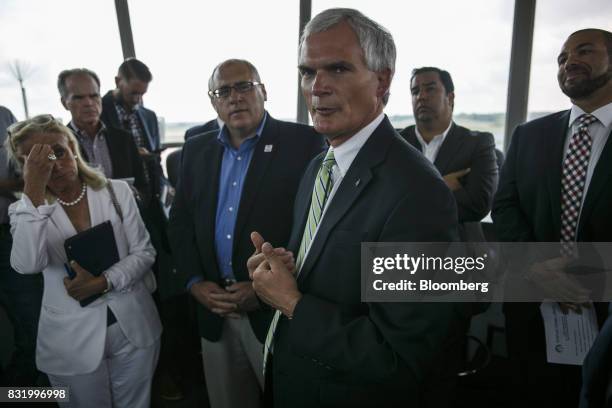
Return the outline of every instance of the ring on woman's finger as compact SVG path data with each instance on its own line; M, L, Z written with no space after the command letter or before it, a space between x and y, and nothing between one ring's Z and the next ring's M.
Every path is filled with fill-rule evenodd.
M57 158L56 155L52 152L53 153L49 153L47 157L50 161L54 161L58 159Z

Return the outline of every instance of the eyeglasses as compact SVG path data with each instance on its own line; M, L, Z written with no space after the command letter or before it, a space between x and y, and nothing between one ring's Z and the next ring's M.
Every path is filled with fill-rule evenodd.
M232 89L241 94L246 93L252 90L255 86L260 85L264 85L260 83L252 81L245 81L239 82L231 86L224 86L215 90L208 91L209 96L217 99L221 99L229 97L231 93Z

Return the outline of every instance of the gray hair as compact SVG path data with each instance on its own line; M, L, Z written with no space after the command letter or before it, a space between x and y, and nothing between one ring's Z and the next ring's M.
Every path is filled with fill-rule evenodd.
M213 91L215 74L223 67L227 65L236 64L243 64L249 69L252 76L257 82L261 82L259 74L255 66L250 62L246 60L242 59L229 59L220 63L214 68L212 73L208 81L208 87L209 91Z
M96 73L86 68L73 68L75 69L62 70L58 76L57 85L61 98L66 99L68 95L68 90L66 86L66 81L70 76L75 75L89 75L96 83L100 90L100 82L99 78Z
M357 37L364 56L364 61L368 69L374 72L378 72L387 69L391 70L391 75L395 73L396 51L395 44L391 33L385 28L357 10L348 8L334 8L323 11L310 20L305 27L300 39L299 50L299 54L301 57L304 44L308 37L314 34L326 31L340 23L346 21L355 33ZM389 97L389 90L383 97L383 103L386 104Z

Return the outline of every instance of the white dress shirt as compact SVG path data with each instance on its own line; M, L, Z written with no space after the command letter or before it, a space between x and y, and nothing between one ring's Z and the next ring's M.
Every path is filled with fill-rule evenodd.
M337 147L330 146L328 150L333 150L336 164L332 167L332 176L333 186L322 213L321 218L304 256L305 261L318 232L320 226L323 222L326 212L338 189L356 156L377 127L378 127L385 117L383 112L380 115L350 138Z
M440 149L451 127L453 122L451 121L445 131L441 134L434 136L429 143L424 140L418 129L418 126L415 126L415 131L416 137L422 147L422 151L426 158L432 163L434 163Z

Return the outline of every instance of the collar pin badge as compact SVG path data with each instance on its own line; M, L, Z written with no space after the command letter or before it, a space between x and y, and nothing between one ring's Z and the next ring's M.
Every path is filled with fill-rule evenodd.
M355 182L355 186L358 187L359 185L361 180L359 179L358 178Z
M269 153L272 152L273 149L273 145L269 144L264 146L264 151L265 153Z

